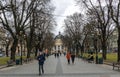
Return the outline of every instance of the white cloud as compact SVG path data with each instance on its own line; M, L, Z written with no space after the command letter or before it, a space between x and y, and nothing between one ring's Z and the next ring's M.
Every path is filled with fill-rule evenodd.
M64 19L67 18L65 16L71 15L76 12L79 12L79 8L80 7L76 6L76 4L74 0L52 0L52 2L56 8L54 13L55 15L56 20L57 24L57 26L55 28L55 34L57 35L59 31L62 32L64 31L64 26L63 28L64 23Z

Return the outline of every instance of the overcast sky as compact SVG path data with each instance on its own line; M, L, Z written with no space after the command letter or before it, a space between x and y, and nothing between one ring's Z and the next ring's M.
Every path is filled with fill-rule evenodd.
M57 25L55 28L55 31L54 32L56 36L59 32L59 30L62 34L64 30L64 19L65 19L67 15L71 15L76 12L79 12L79 8L80 7L76 6L76 4L75 0L52 0L52 4L56 7L54 14L56 19Z

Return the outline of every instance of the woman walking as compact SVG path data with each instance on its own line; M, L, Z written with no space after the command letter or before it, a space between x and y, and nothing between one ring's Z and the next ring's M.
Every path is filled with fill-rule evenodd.
M68 63L69 65L70 63L70 56L71 58L70 52L67 52L66 56Z

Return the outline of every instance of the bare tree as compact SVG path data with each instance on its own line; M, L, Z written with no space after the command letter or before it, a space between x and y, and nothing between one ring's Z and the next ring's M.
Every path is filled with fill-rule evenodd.
M36 14L36 20L35 29L35 33L36 37L34 38L36 41L35 45L34 43L35 49L36 49L35 56L37 56L37 53L38 49L43 50L46 45L47 40L48 36L46 35L50 33L51 35L51 29L52 31L55 22L52 14L54 10L54 7L50 5L49 6L49 2L48 5L47 5L39 11L40 10L35 10L37 11ZM43 12L40 12L41 11ZM51 37L52 39L52 36Z
M96 0L96 2L94 2L91 0L82 0L84 4L92 15L94 14L95 19L96 18L95 22L97 22L96 26L98 27L96 27L100 35L101 42L102 46L103 54L103 58L106 59L107 47L107 42L109 35L111 32L111 27L110 23L111 19L110 14L110 8L109 3L110 5L109 1L105 0L103 0L101 3L101 0Z
M27 50L28 54L27 52L27 58L31 57L30 56L31 51L32 53L31 49L32 51L35 46L35 42L31 42L33 41L37 41L34 39L36 38L35 33L36 35L36 29L37 27L39 29L38 26L46 22L47 21L46 18L42 18L47 15L43 14L44 10L45 10L49 3L49 0L45 0L47 1L43 1L42 4L41 3L40 1L40 3L42 5L38 6L40 8L35 8L33 13L31 14L30 21L31 21L28 25L30 26L26 28L27 34L28 35L27 38ZM38 32L42 30L43 32L44 30L41 29L41 30L38 30L37 32L40 33ZM39 4L39 2L37 3ZM41 18L41 16L42 16L42 17Z
M119 63L120 59L120 0L109 0L110 2L111 15L112 19L114 22L117 28L118 32L118 42L117 40L118 46L118 56L117 60Z
M0 16L1 14L0 19L0 21L3 26L11 35L13 39L13 43L11 49L11 59L15 61L15 57L16 47L18 43L19 38L17 37L21 37L21 30L23 35L25 33L25 29L29 27L29 25L28 25L31 21L31 19L30 18L36 8L38 8L42 7L43 4L47 2L43 0L3 0L1 1L0 2ZM48 1L50 0L46 0Z
M53 33L49 32L47 32L46 35L44 45L44 49L48 49L48 51L51 51L52 48L54 44L54 37ZM47 52L49 53L51 52Z
M65 21L66 31L71 37L69 38L72 38L72 42L70 43L74 46L70 46L73 48L73 51L77 50L76 51L77 56L79 52L79 49L81 49L81 55L82 55L84 51L84 47L85 39L87 36L88 35L84 32L84 28L85 24L83 23L85 23L84 18L85 17L81 14L76 13L74 14L73 15L68 17Z

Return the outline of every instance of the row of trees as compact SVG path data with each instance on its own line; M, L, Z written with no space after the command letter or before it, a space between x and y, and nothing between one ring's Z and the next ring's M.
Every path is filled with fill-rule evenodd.
M12 39L11 46L10 45L11 54L10 58L13 60L15 60L16 49L19 43L23 42L23 39L26 43L27 51L27 58L30 58L30 54L33 49L36 49L35 56L37 56L37 54L38 48L42 50L45 46L46 44L45 40L46 40L50 39L52 44L53 34L51 33L51 29L52 29L55 22L52 14L54 10L54 7L50 4L50 0L1 0L0 3L0 25L4 27L4 28ZM46 46L46 48L48 47L50 46Z
M89 39L91 36L95 38L99 39L101 46L101 47L103 54L102 54L104 59L106 59L107 49L107 45L108 39L116 27L118 31L118 60L116 61L120 61L120 40L119 42L120 38L120 27L119 23L120 25L119 19L120 15L119 11L120 5L120 0L101 0L103 1L99 0L94 0L96 1L90 0L76 0L77 2L78 3L83 6L86 11L85 10L85 14L77 13L76 13L72 15L67 17L67 19L65 21L66 36L67 38L71 38L70 41L65 44L68 46L67 43L71 43L70 44L70 45L74 44L74 43L75 42L77 48L76 47L76 51L80 46L81 52L83 55L84 49L89 47L88 44L88 43L90 39ZM68 42L70 40L67 40ZM73 43L72 40L73 41L74 41ZM95 36L92 36L93 35Z

